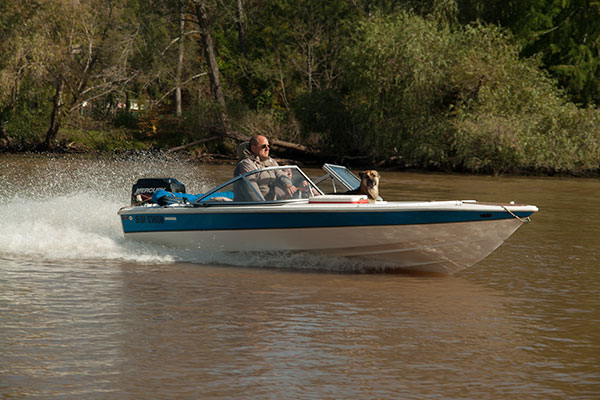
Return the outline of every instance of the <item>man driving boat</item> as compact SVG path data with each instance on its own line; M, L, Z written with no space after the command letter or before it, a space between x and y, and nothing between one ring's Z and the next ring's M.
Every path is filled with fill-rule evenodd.
M238 147L238 156L243 157L238 163L234 171L234 176L240 175L255 170L273 166L278 166L278 163L270 157L270 147L268 139L262 135L256 135L251 138L249 144L244 143ZM298 189L293 185L291 179L282 171L265 171L258 174L249 175L248 179L253 186L258 190L267 201L276 199L276 187L282 189L287 198L292 198Z

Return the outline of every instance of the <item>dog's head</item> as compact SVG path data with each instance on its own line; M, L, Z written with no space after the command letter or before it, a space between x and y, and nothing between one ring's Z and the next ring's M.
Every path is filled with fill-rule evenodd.
M375 170L367 170L359 173L359 175L361 179L361 183L363 183L369 188L374 188L378 186L380 178L380 174Z

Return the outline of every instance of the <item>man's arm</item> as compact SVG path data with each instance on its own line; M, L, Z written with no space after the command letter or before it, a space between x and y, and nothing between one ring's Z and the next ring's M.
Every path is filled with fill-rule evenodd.
M279 170L277 171L276 172L276 182L277 186L278 186L286 192L289 197L293 197L294 193L298 190L297 189L293 184L291 180L283 171Z

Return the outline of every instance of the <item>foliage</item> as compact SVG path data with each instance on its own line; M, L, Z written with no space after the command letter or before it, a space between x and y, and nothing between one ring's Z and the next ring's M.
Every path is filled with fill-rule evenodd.
M320 90L298 97L294 104L295 115L302 127L302 134L304 141L308 140L311 134L316 132L322 135L322 145L326 147L329 151L336 151L344 153L355 153L361 151L360 144L361 141L359 137L352 137L352 132L353 126L351 122L351 115L345 103L344 97L337 91L331 89L327 90Z
M51 88L40 86L36 82L29 79L24 79L19 83L20 87L20 91L19 100L11 110L6 121L6 130L14 140L18 143L18 147L35 147L39 142L39 138L44 134L47 127L47 117L50 111L52 94Z
M492 173L522 171L577 172L597 169L600 161L599 145L600 139L599 111L592 109L579 109L567 101L552 81L539 69L535 60L519 60L519 45L514 44L509 34L495 27L477 24L451 29L447 25L406 13L393 16L378 16L362 24L356 44L347 56L346 107L353 124L351 131L359 131L363 154L375 158L400 156L406 165ZM331 111L334 120L339 111Z
M456 114L452 122L455 129L453 146L456 151L456 164L465 170L493 172L534 171L579 173L583 171L597 169L600 162L600 138L599 111L592 109L580 109L568 102L562 92L557 89L555 82L540 70L536 60L518 60L519 46L509 45L495 27L472 26L463 31L462 41L479 50L478 56L462 55L456 70L451 75L452 79L459 79L466 74L481 74L477 99L456 109Z
M438 163L444 158L439 146L443 144L443 138L439 136L444 108L443 100L446 93L448 66L454 56L449 41L451 37L448 29L411 14L403 13L393 17L378 16L365 21L358 32L358 40L346 57L348 74L346 78L347 104L353 116L354 132L359 132L362 139L361 147L378 155L402 155L409 164Z
M201 1L206 7L227 104L228 128L240 135L266 134L270 137L299 142L342 159L347 156L372 164L389 162L397 166L493 173L520 171L582 173L598 170L600 162L600 111L593 106L600 102L600 3L581 0L532 0L501 2L474 0L313 0L121 0L4 0L0 7L0 147L5 135L32 148L57 132L96 149L172 147L216 136L225 107L214 103L200 40L195 5ZM228 151L232 144L226 140L206 146L205 151ZM182 113L176 112L176 88L181 92Z
M480 0L459 0L461 21L465 23L479 19L485 21L501 25L510 29L523 46L522 56L526 57L539 54L543 63L543 67L555 77L575 102L585 105L600 105L600 23L600 2L585 0L525 0L505 2L492 2Z

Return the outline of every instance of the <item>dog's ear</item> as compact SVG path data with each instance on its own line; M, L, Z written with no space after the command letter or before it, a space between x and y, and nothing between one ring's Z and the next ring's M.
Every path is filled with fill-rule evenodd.
M366 177L366 171L362 171L360 173L359 171L359 176L362 180L363 179Z

